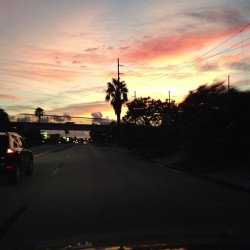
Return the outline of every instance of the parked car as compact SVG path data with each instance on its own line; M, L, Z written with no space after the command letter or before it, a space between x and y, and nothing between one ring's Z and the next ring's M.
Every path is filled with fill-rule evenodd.
M18 183L20 179L22 171L29 175L33 175L33 154L30 148L23 137L16 133L12 132L0 132L0 173L6 174L9 176L11 183Z

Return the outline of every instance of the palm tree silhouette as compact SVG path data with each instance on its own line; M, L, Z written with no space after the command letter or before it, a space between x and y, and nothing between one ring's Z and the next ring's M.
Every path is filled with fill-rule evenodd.
M128 101L128 97L127 96L128 90L126 86L126 83L123 81L120 82L119 79L112 78L112 82L108 82L107 85L106 96L105 100L108 102L110 102L114 109L115 113L117 117L118 138L119 140L120 138L120 118L122 107L123 104Z
M37 109L36 107L35 114L35 115L38 119L39 123L41 122L41 117L44 116L45 113L43 109L39 107Z

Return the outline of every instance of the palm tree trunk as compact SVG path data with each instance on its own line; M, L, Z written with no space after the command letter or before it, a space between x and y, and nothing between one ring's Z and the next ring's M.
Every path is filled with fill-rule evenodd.
M120 113L118 113L117 116L117 135L118 145L122 144L121 143L121 126L120 117Z

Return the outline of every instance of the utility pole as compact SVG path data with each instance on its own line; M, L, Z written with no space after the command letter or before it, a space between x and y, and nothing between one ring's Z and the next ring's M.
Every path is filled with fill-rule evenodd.
M119 66L120 68L119 62L119 58L117 59L118 63L118 82L120 82L120 77Z
M120 75L124 73L120 73L120 66L124 66L122 65L120 65L119 62L119 57L117 60L118 74L118 82L120 82Z
M120 73L121 75L120 70L120 66L124 66L122 65L120 65L119 61L119 57L117 60L118 77L118 85L120 82ZM120 120L119 123L116 124L119 124L118 129L118 143L120 146L121 140L121 131ZM119 116L120 118L120 113Z
M134 96L132 96L135 100L136 98L136 91L134 91Z
M230 75L228 75L228 93L230 90Z

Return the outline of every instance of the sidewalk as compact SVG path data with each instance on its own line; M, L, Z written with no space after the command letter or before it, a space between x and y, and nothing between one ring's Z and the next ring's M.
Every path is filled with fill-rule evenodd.
M177 166L170 158L166 158L162 157L163 158L157 158L152 160L152 161L167 167L171 169L189 173L203 179L228 186L232 188L244 191L250 193L250 167L244 166L236 166L233 168L222 169L216 170L212 170L200 172L188 171L184 169Z
M208 181L224 185L229 187L235 189L250 193L250 167L237 165L233 168L222 169L216 170L217 169L207 171L197 172L182 168L175 164L175 159L167 157L163 157L151 159L140 157L146 160L165 166L170 169L174 171L179 171L194 175L207 181ZM110 148L113 150L125 153L135 155L130 151L121 147L115 147L111 146Z

